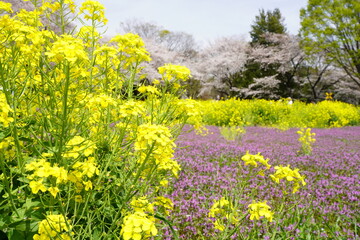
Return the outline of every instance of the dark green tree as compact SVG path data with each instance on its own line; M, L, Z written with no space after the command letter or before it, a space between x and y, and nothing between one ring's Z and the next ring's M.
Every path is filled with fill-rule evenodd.
M271 44L266 40L265 35L268 33L272 33L283 34L287 31L284 23L284 19L281 14L280 9L276 8L272 11L269 10L265 12L264 8L259 10L259 15L255 17L255 21L254 22L251 26L250 37L251 35L251 45L261 44L262 45L266 45Z
M284 23L284 19L281 14L280 10L277 8L272 11L261 9L259 11L259 15L255 16L255 20L251 26L250 34L251 38L250 47L264 46L268 46L275 43L267 40L267 34L285 34L287 30ZM278 64L268 64L265 69L259 62L250 58L245 65L245 70L239 74L236 80L238 88L245 88L254 82L254 78L261 78L275 75L279 66Z
M325 52L327 60L336 64L343 69L354 82L360 87L360 0L309 0L306 8L302 9L300 14L301 20L301 28L300 32L303 38L303 44L305 51L309 54L311 54L323 51Z

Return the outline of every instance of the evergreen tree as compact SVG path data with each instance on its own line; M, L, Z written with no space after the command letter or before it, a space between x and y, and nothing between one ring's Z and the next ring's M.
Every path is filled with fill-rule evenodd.
M259 15L255 17L255 21L251 26L250 34L251 38L250 46L254 47L261 46L269 46L275 43L267 40L267 35L272 34L286 34L286 28L284 23L284 19L281 14L280 10L277 8L272 11L261 9L259 11ZM265 67L267 68L262 67L261 64L250 58L245 65L245 70L241 74L241 78L237 81L241 83L238 87L242 88L247 87L254 82L254 78L255 79L263 78L275 75L279 66L278 64L270 64Z
M251 35L251 44L252 46L257 44L266 45L271 44L265 39L265 35L269 33L273 33L282 34L286 33L286 28L284 24L284 19L281 14L280 10L277 8L272 11L268 10L266 13L264 9L259 10L259 15L255 17L255 21L254 22L251 26L250 37Z

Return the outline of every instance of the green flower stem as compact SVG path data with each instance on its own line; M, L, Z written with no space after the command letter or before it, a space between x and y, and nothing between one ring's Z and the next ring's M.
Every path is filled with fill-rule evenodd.
M62 100L62 105L61 128L61 132L59 141L59 145L57 147L58 150L56 154L56 158L59 160L56 162L61 162L62 154L65 142L65 139L67 135L67 128L69 127L68 118L68 98L70 79L70 67L68 62L64 67L66 72L65 77L65 82L63 96Z
M124 198L124 200L121 206L117 212L114 219L118 219L120 216L124 207L133 195L133 191L134 187L133 187L138 180L142 171L144 168L150 156L150 155L154 148L155 144L155 142L154 142L148 152L144 160L137 171L137 173L135 177L133 179L130 186L132 186L127 193ZM111 225L109 229L109 232L111 232L114 230L114 226L117 224L115 220ZM132 170L128 173L132 174ZM127 180L127 177L126 178Z
M9 168L5 168L5 164L4 160L5 158L1 152L0 157L1 157L0 162L0 167L3 174L4 174L3 178L2 182L3 181L5 188L5 190L9 197L12 210L16 213L17 217L20 218L20 216L17 208L14 203L14 201L10 184L8 180L8 179L12 179L11 172L11 167L10 170L10 175L11 176L7 175L7 169Z

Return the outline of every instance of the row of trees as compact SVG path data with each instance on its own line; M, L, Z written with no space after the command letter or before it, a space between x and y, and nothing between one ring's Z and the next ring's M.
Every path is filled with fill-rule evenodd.
M247 41L242 37L235 36L219 38L203 49L198 46L192 35L182 32L170 31L156 24L134 20L127 21L121 24L121 31L139 34L144 40L147 49L150 53L153 61L143 67L147 75L146 79L148 84L160 77L157 72L157 68L167 63L185 65L192 70L192 78L185 84L186 92L184 97L201 98L227 98L231 97L277 99L289 97L309 101L315 101L324 100L326 92L332 93L335 99L352 103L360 104L360 2L356 0L309 0L307 7L301 10L300 14L302 27L298 35L292 35L287 32L282 15L278 9L271 11L260 10L251 27L250 35L251 40ZM75 28L69 15L67 29L56 29L58 20L55 15L46 25L60 34ZM13 4L15 11L23 9L31 10L32 5L28 2L16 0L4 0Z
M289 97L314 102L325 99L327 93L332 93L335 99L353 103L360 103L360 30L360 4L357 0L327 1L310 0L307 7L301 10L301 21L302 27L298 35L292 35L287 32L282 15L278 9L271 11L260 10L250 30L251 41L247 42L243 37L223 37L209 44L206 48L200 49L196 44L192 36L182 32L171 32L155 24L133 20L122 24L122 31L136 33L143 37L154 60L152 64L146 67L149 80L156 78L156 68L167 62L172 62L185 65L191 69L193 78L187 83L187 96L195 98L217 98L222 97L257 98L276 99Z

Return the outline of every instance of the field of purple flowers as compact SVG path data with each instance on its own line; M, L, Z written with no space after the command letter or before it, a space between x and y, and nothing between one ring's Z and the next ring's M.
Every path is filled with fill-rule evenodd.
M238 224L231 238L236 239L355 239L359 236L360 212L359 202L360 194L360 127L348 127L328 129L312 129L316 134L316 141L313 146L313 152L309 155L302 155L298 152L302 145L298 141L297 129L291 129L284 131L272 128L248 127L244 136L241 141L227 141L220 133L217 127L209 127L210 134L206 136L197 135L193 132L184 133L177 141L178 149L175 154L182 167L182 171L180 177L174 181L173 187L168 196L173 200L175 207L171 215L173 225L180 239L227 239L219 237L221 233L215 229L208 215L209 211L214 201L226 195L230 196L236 206L244 217ZM267 175L273 174L275 165L289 165L293 168L299 168L301 174L306 176L305 180L307 184L299 189L297 193L284 193L284 189L274 183ZM249 219L248 206L253 200L266 201L274 213L274 219L271 223L263 219L254 222ZM271 169L263 176L258 175L256 169L245 166L241 158L248 151L253 154L260 152L266 158L270 158ZM173 239L171 232L167 230L168 239Z

